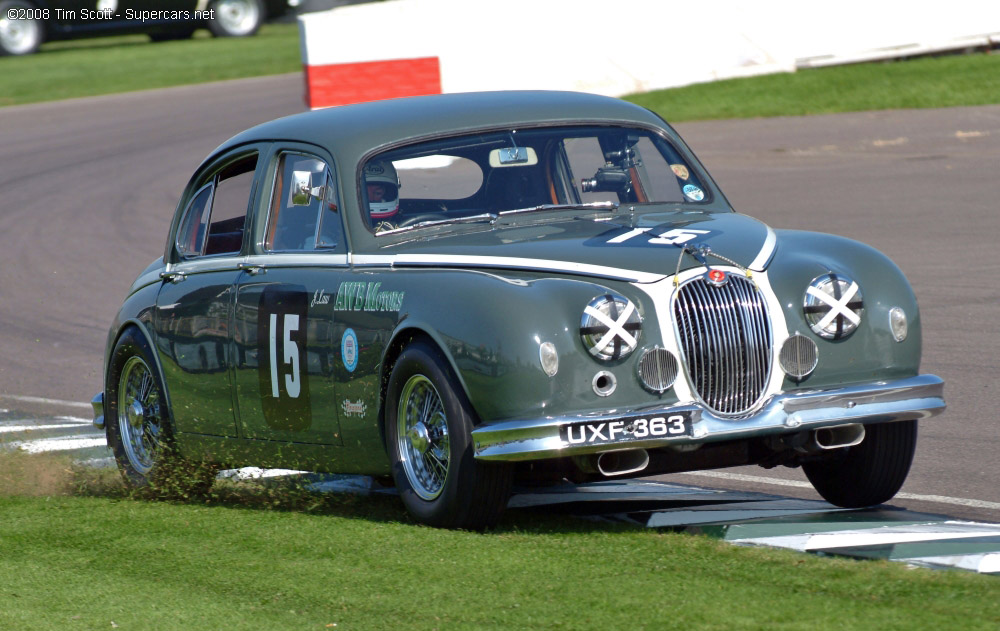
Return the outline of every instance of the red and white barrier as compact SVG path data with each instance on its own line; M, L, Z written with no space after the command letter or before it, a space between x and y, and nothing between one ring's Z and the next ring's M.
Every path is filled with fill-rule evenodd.
M981 0L951 0L946 8L925 9L909 0L844 0L834 3L806 3L799 0L773 0L754 3L725 0L682 3L657 0L501 0L493 2L470 0L390 0L301 15L299 20L308 106L315 108L379 99L446 92L513 89L558 89L617 95L749 75L793 71L798 67L843 63L978 46L1000 40L1000 2Z

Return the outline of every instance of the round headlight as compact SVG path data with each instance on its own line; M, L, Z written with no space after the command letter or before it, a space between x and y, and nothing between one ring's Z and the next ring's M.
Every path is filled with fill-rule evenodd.
M636 349L641 333L641 318L634 304L624 297L613 294L606 294L595 298L585 307L581 322L580 332L584 347L596 358L603 361L610 361L624 358Z
M908 324L906 315L902 308L894 307L889 312L889 319L890 329L894 338L898 342L902 342L907 338L908 332Z
M862 292L859 285L849 277L831 272L815 278L810 284L806 291L803 308L806 320L815 334L827 339L840 339L852 333L859 326L864 309Z

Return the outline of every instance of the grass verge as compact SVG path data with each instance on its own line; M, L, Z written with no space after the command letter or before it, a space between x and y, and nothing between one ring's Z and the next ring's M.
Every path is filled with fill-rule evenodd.
M796 72L728 80L626 96L626 99L655 111L670 121L825 114L852 111L980 105L1000 103L1000 54L976 54L921 58L903 61L871 63L803 70Z
M744 629L996 629L1000 623L1000 584L995 577L911 569L899 564L825 559L779 550L740 548L706 537L647 530L525 511L511 511L497 530L485 534L431 529L411 524L396 498L316 495L292 484L221 483L211 495L175 502L138 498L124 491L114 471L72 471L66 493L35 498L9 490L0 494L0 628L71 629L379 629Z
M257 36L245 38L211 38L206 31L198 31L193 39L153 43L144 34L44 44L40 53L22 57L0 57L0 106L73 98L300 71L301 63L297 24L269 24L262 27Z

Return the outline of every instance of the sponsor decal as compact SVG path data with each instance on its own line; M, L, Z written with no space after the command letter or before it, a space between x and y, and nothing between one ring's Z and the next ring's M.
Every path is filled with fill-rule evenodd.
M314 292L312 299L310 303L310 307L314 307L317 305L322 305L329 304L330 296L325 293L325 290L320 289Z
M661 438L674 438L692 436L692 414L689 410L669 415L659 416L630 417L609 421L590 421L565 425L560 428L560 436L568 445L619 443Z
M671 169L676 176L682 180L688 180L690 176L688 168L682 164L671 164Z
M341 345L342 360L345 367L349 372L353 372L357 365L359 351L357 338L353 329L349 328L343 334Z
M342 282L338 288L336 301L334 307L334 311L368 311L372 312L391 311L398 312L401 308L405 292L387 291L380 291L381 282Z
M342 403L342 409L346 417L347 416L363 416L367 409L367 405L362 399L355 402L348 400L344 400Z
M711 234L712 231L686 228L676 228L659 232L656 227L640 227L628 230L609 239L604 243L612 245L624 243L642 236L647 236L646 243L654 245L681 245L701 236Z
M685 196L694 201L702 201L704 198L704 192L698 187L692 184L686 184L682 190Z

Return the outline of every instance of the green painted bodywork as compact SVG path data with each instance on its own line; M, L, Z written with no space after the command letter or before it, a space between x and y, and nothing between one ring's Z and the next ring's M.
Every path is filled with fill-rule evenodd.
M260 157L243 249L239 255L212 257L211 266L190 272L182 282L161 281L158 273L180 268L173 245L179 217L173 222L164 259L154 262L135 282L109 332L106 364L124 327L139 326L156 351L182 450L229 465L249 464L382 475L389 471L381 427L384 387L394 359L407 340L425 335L442 350L482 423L642 408L676 402L672 388L661 395L645 390L636 378L639 352L610 363L596 361L585 349L579 333L582 310L595 297L614 292L635 303L644 322L638 349L662 346L664 330L648 293L621 271L662 279L702 264L676 246L649 244L652 235L678 227L709 231L696 241L739 266L748 268L765 246L769 229L759 221L733 212L722 193L673 130L654 113L618 100L590 95L540 92L514 92L426 97L335 108L284 118L243 132L219 147L195 174L179 202L178 217L200 185L206 170L252 148ZM625 124L657 130L680 150L707 189L708 203L623 206L614 212L564 210L378 237L369 231L360 209L359 166L373 153L403 143L471 130L572 123ZM774 254L766 264L767 277L783 309L788 330L814 338L820 350L819 368L800 384L786 378L785 391L917 375L920 358L920 322L915 298L900 270L875 249L846 239L811 233L778 231ZM270 185L267 173L278 149L308 150L335 170L342 217L352 258L321 252L293 261L261 249ZM309 400L300 415L270 419L261 402L269 386L264 371L267 340L260 337L259 306L272 299L292 303L308 322L302 341ZM863 287L866 309L860 330L837 343L820 339L809 330L802 313L803 293L812 279L830 271L851 276ZM901 306L909 317L909 338L897 344L889 331L888 309ZM539 366L539 344L554 343L559 356L559 373L549 378ZM611 397L597 397L590 382L599 369L613 372L619 385ZM356 335L358 357L352 371L341 349L348 329ZM254 277L237 267L251 255L267 262L267 273ZM638 227L656 230L612 245L608 240ZM443 257L440 264L392 262L393 257ZM580 263L611 270L597 274L570 269ZM470 268L456 257L493 257ZM526 269L511 260L538 260L540 269Z

